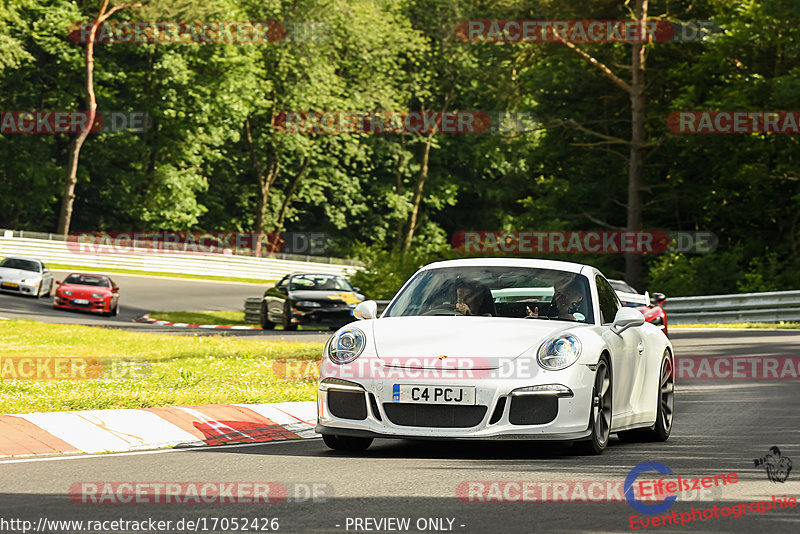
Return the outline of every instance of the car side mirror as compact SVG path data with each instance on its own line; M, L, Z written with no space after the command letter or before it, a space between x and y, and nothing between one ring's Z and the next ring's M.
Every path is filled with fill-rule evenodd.
M361 291L360 287L353 286L353 288L352 288L354 292L356 292L360 293Z
M373 319L377 318L378 315L377 310L377 303L373 300L368 300L360 303L354 308L353 313L354 317L360 320Z
M62 285L63 283L63 281L56 281L57 286L58 285Z
M651 294L651 299L655 301L657 305L662 305L666 300L666 296L662 293L655 292Z
M633 308L623 307L618 310L611 328L616 334L620 335L626 330L632 327L637 327L643 325L645 321L644 315L639 311Z
M117 292L119 291L119 287L118 286L114 286L111 288L112 292Z

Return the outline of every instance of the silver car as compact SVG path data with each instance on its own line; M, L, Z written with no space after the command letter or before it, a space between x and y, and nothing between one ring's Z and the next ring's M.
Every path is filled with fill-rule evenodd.
M13 292L35 297L52 296L54 282L52 272L39 260L34 258L17 256L9 256L0 261L0 291Z

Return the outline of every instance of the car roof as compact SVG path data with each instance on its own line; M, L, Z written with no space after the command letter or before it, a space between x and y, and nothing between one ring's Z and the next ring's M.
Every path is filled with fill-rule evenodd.
M580 273L586 268L593 269L593 267L586 265L577 263L554 260L511 258L464 258L460 259L442 261L429 264L423 267L421 270L426 270L451 267L469 266L504 267L516 267L537 268L557 270L576 273Z
M10 255L2 258L3 260L8 259L17 259L21 260L32 261L38 263L42 263L41 259L31 257L23 256Z

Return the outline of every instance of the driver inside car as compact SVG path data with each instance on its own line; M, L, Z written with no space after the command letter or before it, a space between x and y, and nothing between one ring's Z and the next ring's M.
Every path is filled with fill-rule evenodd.
M583 289L577 279L574 279L564 286L559 288L554 288L554 293L547 314L540 314L537 306L532 311L530 307L526 307L526 318L542 318L547 317L573 321L580 320L573 315L583 300Z
M493 303L491 292L488 287L478 283L466 283L457 287L457 301L455 307L456 312L466 315L494 316Z

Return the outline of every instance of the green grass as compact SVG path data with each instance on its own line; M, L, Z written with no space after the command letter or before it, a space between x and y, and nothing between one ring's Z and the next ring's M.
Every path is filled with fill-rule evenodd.
M324 344L281 341L251 340L227 336L178 336L150 334L76 325L62 325L13 320L0 322L0 413L148 407L175 405L195 405L213 403L253 403L314 400L316 393L315 378L292 380L276 376L273 366L278 359L303 360L311 371L320 358ZM103 359L103 376L96 378L56 379L31 379L9 378L22 367L19 358L59 358L63 357ZM141 365L138 370L123 365Z
M204 325L257 326L260 325L248 323L244 321L245 313L237 311L203 311L199 312L152 312L148 315L153 319L160 320L176 323L183 323Z
M690 324L670 325L670 328L717 328L740 329L752 329L756 328L761 329L800 329L800 322L785 322L781 321L776 323L720 323L698 324Z
M149 316L153 319L177 323L217 325L230 326L249 326L260 327L259 324L248 323L244 321L245 313L236 311L216 311L182 312L150 312ZM326 327L304 326L298 326L298 330L305 331L326 331L330 329ZM283 329L282 325L277 325L274 329L279 330Z
M100 272L108 274L116 273L149 276L154 276L178 278L188 279L211 280L236 282L258 284L273 283L277 280L271 279L259 279L209 275L200 275L180 273L156 272L126 269L110 268L87 267L83 266L66 264L54 264L48 263L47 266L51 269L80 272Z

